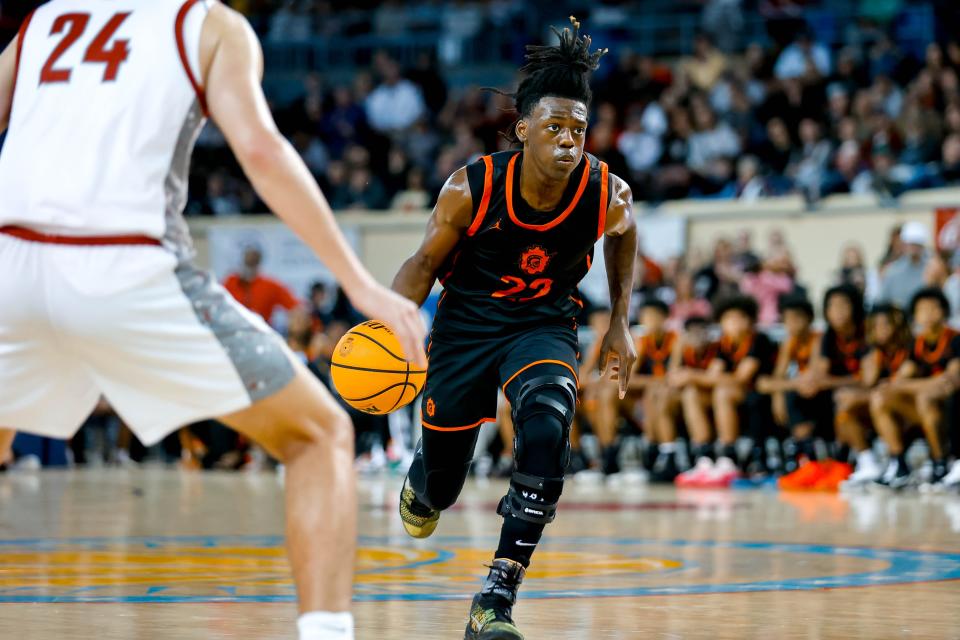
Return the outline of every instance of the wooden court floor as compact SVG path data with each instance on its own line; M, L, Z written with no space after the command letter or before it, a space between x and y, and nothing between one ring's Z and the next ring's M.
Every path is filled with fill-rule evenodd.
M534 559L514 614L529 640L658 638L761 639L960 639L960 496L880 495L793 495L759 492L679 492L670 488L585 486L569 483L559 515ZM293 639L293 592L282 550L282 486L275 475L201 474L156 469L29 473L0 476L0 639ZM359 640L460 639L468 605L496 542L499 522L494 510L504 484L469 484L457 508L443 515L436 537L417 543L404 537L395 510L399 478L363 480L355 614Z

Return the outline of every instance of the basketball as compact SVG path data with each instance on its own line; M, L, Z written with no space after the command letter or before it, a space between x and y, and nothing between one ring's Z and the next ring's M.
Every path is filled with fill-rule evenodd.
M382 322L371 320L355 326L340 339L334 352L331 364L333 382L338 392L348 404L358 410L371 414L388 414L410 403L420 393L427 373L412 366L402 355L402 348L392 330Z

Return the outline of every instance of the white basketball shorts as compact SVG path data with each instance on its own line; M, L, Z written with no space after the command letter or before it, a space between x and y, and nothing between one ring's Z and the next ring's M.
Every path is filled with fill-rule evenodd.
M143 443L151 445L183 425L241 410L285 387L293 379L292 353L262 319L242 307L206 273L190 265L178 264L175 255L158 246L67 246L27 241L0 234L0 426L58 438L70 438L91 412L102 394Z

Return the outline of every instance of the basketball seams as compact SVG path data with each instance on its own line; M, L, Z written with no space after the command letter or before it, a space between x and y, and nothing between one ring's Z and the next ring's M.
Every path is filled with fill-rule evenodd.
M343 364L335 362L331 362L331 366L341 368L359 371L362 371L374 373L389 373L402 374L404 373L416 375L423 375L427 373L425 370L409 370L409 363L406 373L404 370L378 369Z
M354 335L364 337L380 347L389 355L398 360L403 362L407 362L405 358L397 355L378 340L366 334L354 330L350 330L347 335ZM397 371L397 373L402 373L402 371Z
M409 362L406 362L406 366L405 379L403 383L403 389L399 395L397 400L387 413L389 413L395 410L402 401L405 395L407 385L416 387L409 384L410 368Z
M416 389L416 385L408 382L397 382L382 389L372 395L358 398L349 398L342 395L343 399L349 402L359 402L371 400L388 392L398 387L406 387L408 386ZM401 399L405 392L405 388L401 395ZM387 413L393 410L392 407Z

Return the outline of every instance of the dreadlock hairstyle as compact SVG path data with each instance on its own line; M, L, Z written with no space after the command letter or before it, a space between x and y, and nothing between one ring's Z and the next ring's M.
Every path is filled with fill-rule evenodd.
M607 48L590 52L591 36L580 36L580 23L575 17L569 16L573 29L566 27L562 31L552 27L560 42L555 45L526 45L526 62L519 70L525 75L514 94L487 87L483 89L512 98L517 112L521 118L529 116L535 106L542 97L552 96L582 101L589 107L592 97L589 81L592 72L598 68L600 59L608 52ZM503 135L516 143L516 134L512 128Z

